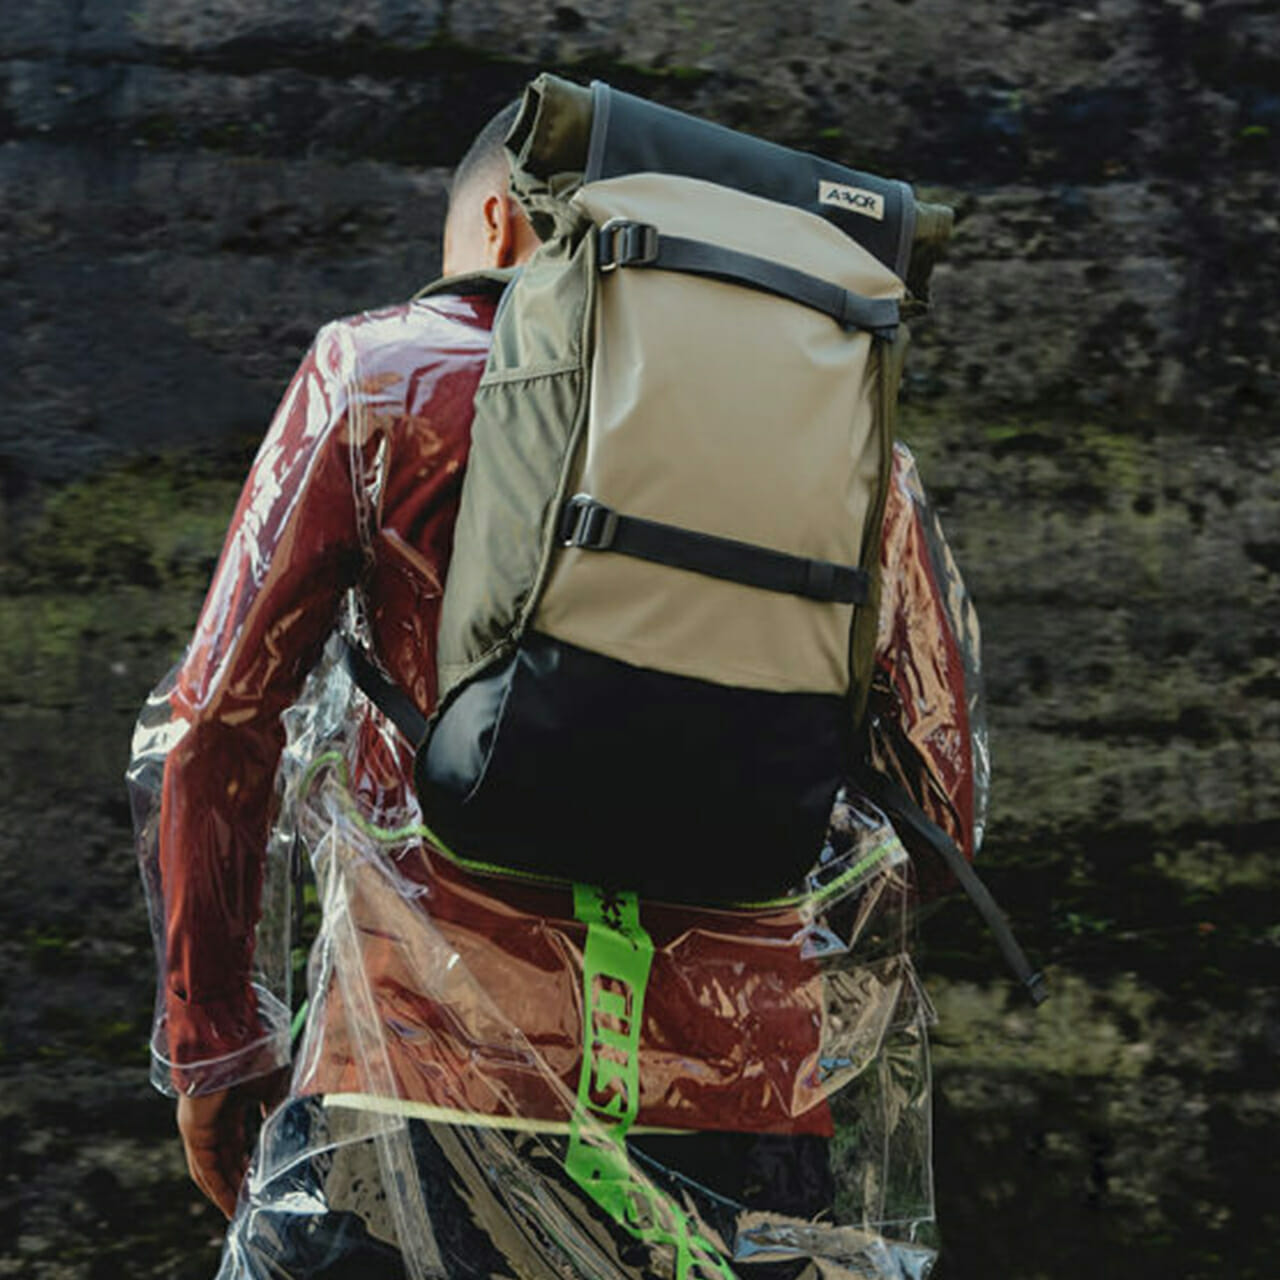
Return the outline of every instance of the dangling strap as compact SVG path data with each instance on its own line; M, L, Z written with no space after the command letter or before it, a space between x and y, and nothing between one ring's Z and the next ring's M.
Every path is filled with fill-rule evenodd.
M940 856L975 905L993 934L1002 954L1035 1006L1041 1004L1049 995L1044 975L1033 969L998 904L953 840L926 815L903 788L881 773L868 767L859 772L855 779L857 786L890 817L901 834L908 833L924 843Z

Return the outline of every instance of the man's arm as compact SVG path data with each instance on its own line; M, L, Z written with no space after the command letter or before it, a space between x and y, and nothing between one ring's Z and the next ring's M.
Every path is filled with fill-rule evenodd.
M284 1059L278 1028L264 1027L251 981L254 943L277 766L285 737L279 715L294 699L334 624L338 603L358 570L358 541L348 447L347 396L355 374L341 326L322 332L300 367L274 419L243 489L194 636L169 697L172 714L186 728L165 759L157 855L164 910L162 956L168 1056L179 1093L203 1093L271 1071Z
M149 762L163 758L162 780L134 789L161 793L154 842L144 837L140 850L156 930L160 988L154 1048L162 1075L179 1095L178 1123L193 1180L225 1214L231 1214L260 1111L284 1089L289 1029L260 1006L253 983L254 949L277 768L284 738L279 715L294 699L332 628L343 592L356 578L360 562L349 404L357 373L349 331L339 324L322 331L289 386L243 489L191 644L167 696L168 724L139 733Z
M929 503L910 452L899 443L895 451L881 544L882 585L875 670L869 703L870 746L877 768L895 779L972 860L981 837L987 784L986 740L977 617L938 521ZM920 872L925 883L939 879L928 856L921 859Z

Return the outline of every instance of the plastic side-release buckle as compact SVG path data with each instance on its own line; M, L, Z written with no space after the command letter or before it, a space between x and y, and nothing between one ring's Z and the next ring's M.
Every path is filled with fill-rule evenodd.
M589 494L581 493L568 500L563 507L560 518L558 532L560 545L595 550L606 550L612 545L617 530L618 518L617 512L594 499Z
M1029 977L1025 979L1023 985L1033 1005L1037 1007L1050 997L1046 978L1042 972L1037 971Z
M657 260L659 251L659 233L654 225L621 218L611 218L598 229L597 264L602 272L612 271L620 266L648 266Z

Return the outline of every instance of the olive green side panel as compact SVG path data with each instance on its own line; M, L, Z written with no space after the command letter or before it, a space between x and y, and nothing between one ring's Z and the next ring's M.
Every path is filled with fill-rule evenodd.
M544 72L526 88L520 112L506 140L517 167L528 175L543 179L558 173L576 172L580 175L585 168L593 119L591 90Z
M848 564L864 563L864 531L876 501L885 454L879 431L878 383L869 334L846 331L821 312L750 289L668 271L622 268L601 277L588 435L575 467L572 486L625 513L804 556ZM848 691L852 607L756 589L607 552L566 549L557 553L534 620L537 629L570 643L646 668L747 688L835 693ZM649 222L666 231L769 257L872 297L900 297L903 282L837 230L807 212L690 179L634 175L585 186L573 202L598 221L620 215Z
M594 246L589 236L545 244L532 258L500 304L490 356L476 396L471 450L455 533L455 548L446 583L439 633L440 695L503 649L519 627L550 548L552 521L560 500L572 442L585 412L586 367L590 357L590 324L595 283Z
M520 111L505 141L511 163L512 188L540 238L545 241L572 230L579 215L564 202L580 186L587 155L593 117L591 92L553 75L542 74L526 88Z
M512 268L484 269L440 277L426 285L413 295L414 301L440 295L464 296L469 295L499 295L515 276L516 270Z
M893 444L896 437L897 398L909 343L909 331L905 325L900 325L893 343L880 343L875 352L877 395L876 433L880 442L879 453L881 468L877 483L876 499L869 509L864 534L864 564L872 576L871 594L866 606L856 613L850 645L850 665L853 693L851 709L854 726L861 724L865 713L875 658L880 608L881 572L881 544L885 509L892 468Z
M934 266L942 257L952 233L955 212L947 205L919 202L916 206L913 242L907 276L908 291L914 306L907 314L924 309L929 300L929 279Z

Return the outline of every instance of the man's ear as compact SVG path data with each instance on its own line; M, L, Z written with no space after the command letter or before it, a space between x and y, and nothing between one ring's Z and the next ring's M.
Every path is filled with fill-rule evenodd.
M486 266L504 268L514 265L517 255L517 233L516 218L521 215L509 196L504 192L493 191L485 196L481 209L485 248Z

